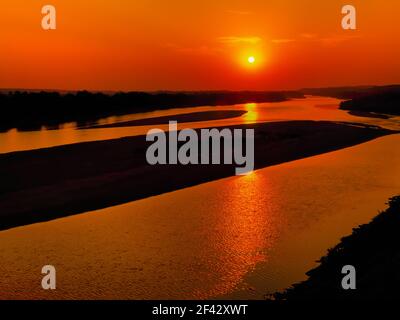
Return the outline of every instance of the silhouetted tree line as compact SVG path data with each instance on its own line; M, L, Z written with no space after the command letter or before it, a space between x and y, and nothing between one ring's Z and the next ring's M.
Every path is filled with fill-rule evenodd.
M306 95L316 95L332 97L340 99L352 99L364 97L377 94L383 94L393 92L400 92L400 85L389 85L385 86L363 86L341 87L315 88L309 88L301 89L300 92Z
M400 115L400 89L388 92L375 94L352 99L352 100L341 102L340 108L344 110L382 113L396 115Z
M301 93L294 92L189 92L175 93L171 92L157 93L135 92L109 94L101 93L92 93L85 91L63 94L56 92L26 92L17 91L0 94L0 104L2 116L0 122L0 130L7 130L11 128L17 128L23 130L32 130L39 129L43 126L51 127L68 122L78 122L78 124L84 124L95 121L103 117L179 107L189 107L207 105L215 106L254 102L278 102L294 97L302 97Z

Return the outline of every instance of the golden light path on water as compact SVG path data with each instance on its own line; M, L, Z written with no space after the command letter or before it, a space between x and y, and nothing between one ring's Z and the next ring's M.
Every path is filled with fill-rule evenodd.
M400 187L400 147L400 135L392 135L353 147L256 171L248 176L228 178L118 206L61 219L0 232L0 299L10 298L153 299L234 298L262 298L264 294L282 289L304 278L304 273L315 265L315 261L320 257L344 235L351 233L352 228L362 223L366 223L382 209L388 197L398 194ZM40 286L42 265L53 264L57 269L57 290L45 293Z

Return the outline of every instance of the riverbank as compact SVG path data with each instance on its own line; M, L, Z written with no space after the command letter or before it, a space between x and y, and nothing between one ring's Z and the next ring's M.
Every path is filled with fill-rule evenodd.
M0 230L53 219L103 208L128 202L235 175L235 165L166 165L150 166L145 159L146 149L152 143L146 142L145 135L125 138L76 144L37 150L10 153L0 155L0 174L2 178L0 189ZM394 133L393 131L365 125L354 126L345 123L322 121L290 121L284 122L253 124L230 127L244 129L254 128L255 132L255 168L259 169L264 167L332 151L362 143L378 137Z
M388 209L381 213L369 223L354 229L352 235L343 238L337 246L329 250L327 255L321 258L319 266L306 273L309 277L306 281L296 284L282 293L276 293L273 297L277 300L365 300L398 299L399 295L398 290L400 283L400 252L398 246L400 242L400 196L389 199ZM344 276L341 271L344 265L353 265L356 270L356 290L342 290L341 281Z

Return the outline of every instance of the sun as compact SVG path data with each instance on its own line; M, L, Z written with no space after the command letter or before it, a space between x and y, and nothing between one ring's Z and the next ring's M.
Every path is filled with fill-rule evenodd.
M247 60L249 62L247 63L254 64L256 60L254 56L249 56Z
M242 68L248 72L252 74L257 73L255 72L260 72L264 69L266 61L266 54L265 52L260 50L255 50L253 47L253 50L249 50L243 49L235 58L237 64Z

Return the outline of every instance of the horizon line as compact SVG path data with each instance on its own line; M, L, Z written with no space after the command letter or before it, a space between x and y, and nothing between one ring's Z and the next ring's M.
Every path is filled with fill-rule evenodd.
M154 93L202 93L211 92L215 93L240 92L295 92L304 90L317 89L330 89L353 88L360 88L383 87L400 86L400 83L393 83L391 84L387 84L381 85L377 84L373 84L365 85L367 84L353 85L327 86L305 87L294 89L259 90L243 89L238 90L226 89L214 89L192 90L165 90L161 89L155 90L107 90L75 89L66 89L36 88L0 88L0 93L6 93L22 91L23 92L47 92L70 93L84 92L95 93L113 94L118 93L129 93L133 92Z

